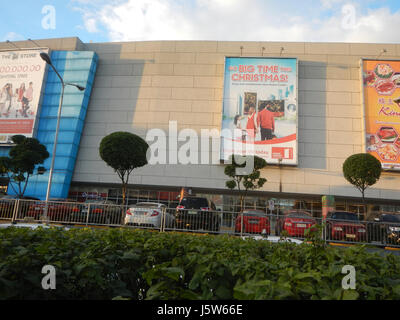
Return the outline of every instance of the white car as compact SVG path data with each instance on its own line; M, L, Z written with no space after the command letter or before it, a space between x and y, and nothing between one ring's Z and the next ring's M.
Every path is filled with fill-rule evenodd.
M125 225L129 225L138 226L148 227L161 228L161 222L163 218L163 214L164 212L165 227L172 227L174 223L175 218L167 209L166 205L160 203L146 202L140 202L133 206L132 206L127 210L125 218Z

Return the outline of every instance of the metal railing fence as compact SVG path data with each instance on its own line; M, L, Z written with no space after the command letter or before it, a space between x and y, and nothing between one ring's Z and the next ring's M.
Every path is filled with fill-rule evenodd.
M240 212L213 210L209 208L192 209L168 208L164 205L151 203L138 205L116 205L106 201L74 202L25 200L19 199L0 199L0 222L13 222L17 223L27 221L41 223L51 223L80 226L103 226L154 229L161 232L168 231L175 231L218 234L230 234L240 236L259 235L295 238L302 240L307 240L312 232L320 231L320 237L325 242L373 244L379 246L389 246L400 247L400 223L368 221L325 219L318 217L292 214L288 215L272 213L265 213L259 210L250 209Z

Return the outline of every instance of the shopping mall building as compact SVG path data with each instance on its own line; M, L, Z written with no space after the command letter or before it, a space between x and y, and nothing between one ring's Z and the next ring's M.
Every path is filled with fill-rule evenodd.
M99 156L99 144L103 137L115 131L126 131L134 133L149 141L149 129L165 132L167 139L164 151L167 155L166 163L151 164L135 170L130 180L129 199L146 199L175 202L180 189L186 187L189 193L211 197L219 208L231 210L238 195L227 188L223 162L209 160L222 158L222 138L218 140L217 149L199 147L189 164L179 157L179 150L188 140L170 143L171 127L175 123L178 136L185 129L190 129L201 138L201 129L239 128L240 121L245 121L241 128L246 128L252 106L259 115L261 105L274 109L275 125L272 138L261 138L259 130L253 139L258 150L267 157L268 166L262 170L262 176L268 180L261 190L249 193L247 204L268 207L268 200L274 200L274 207L300 206L315 211L321 210L321 196L334 195L337 208L359 211L360 193L343 178L342 163L349 155L369 151L380 159L385 168L379 181L366 192L367 202L381 206L381 210L394 210L399 204L400 173L396 171L398 162L397 131L400 135L399 106L395 101L400 95L400 69L396 61L400 56L400 44L274 42L170 41L84 43L78 37L0 43L0 88L13 83L14 106L10 97L0 101L3 110L0 122L0 155L6 155L10 148L10 136L19 132L39 139L52 152L61 87L52 69L31 52L47 50L55 66L65 81L83 85L86 89L82 92L71 86L66 86L61 117L51 198L120 197L119 180L115 173ZM26 80L25 92L32 81L37 101L36 111L23 116L24 103L18 97L21 80ZM44 199L49 172L31 179L26 194ZM15 65L16 60L30 57L36 59L25 67L22 60ZM33 81L23 72L41 71ZM3 177L2 183L9 193L14 193ZM43 165L49 169L51 161L49 157ZM178 155L176 161L171 161L173 152Z

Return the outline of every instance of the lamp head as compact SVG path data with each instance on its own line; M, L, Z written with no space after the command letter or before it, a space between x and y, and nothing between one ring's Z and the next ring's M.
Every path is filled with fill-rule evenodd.
M44 52L42 52L41 51L40 56L47 64L52 65L52 63L50 58L48 54Z

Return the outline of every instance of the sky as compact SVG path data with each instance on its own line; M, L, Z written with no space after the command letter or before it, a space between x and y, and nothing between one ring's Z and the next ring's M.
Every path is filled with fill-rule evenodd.
M53 0L20 0L16 1L1 1L0 41L68 37L78 37L85 42L135 41L156 40L214 40L237 41L354 42L385 43L400 43L400 0L287 0L283 1L275 0Z

